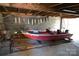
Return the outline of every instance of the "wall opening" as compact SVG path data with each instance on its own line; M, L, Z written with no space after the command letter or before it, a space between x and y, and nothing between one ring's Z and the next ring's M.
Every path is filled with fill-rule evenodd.
M73 18L69 19L63 19L63 27L61 28L65 29L69 29L69 32L73 34L72 39L75 41L79 41L79 18Z

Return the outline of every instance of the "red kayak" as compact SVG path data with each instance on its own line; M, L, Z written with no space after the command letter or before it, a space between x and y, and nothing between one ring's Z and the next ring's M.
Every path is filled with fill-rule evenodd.
M67 34L69 33L65 34L67 33L58 34L54 33L56 34L52 33L44 32L37 33L33 33L27 32L22 34L24 35L24 36L29 38L33 40L56 40L65 39L66 38L70 40L70 37L74 34Z

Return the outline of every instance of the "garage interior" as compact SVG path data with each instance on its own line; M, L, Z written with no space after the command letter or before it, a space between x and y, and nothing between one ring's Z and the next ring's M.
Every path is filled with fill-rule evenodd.
M0 56L79 56L79 30L78 32L79 28L78 29L79 22L79 3L0 3ZM51 41L45 40L47 41L41 41L33 40L20 34L27 32L30 30L34 30L34 31L38 30L42 32L46 30L46 29L50 29L48 30L55 32L58 30L62 31L60 32L65 32L65 30L66 30L70 31L68 33L74 34L71 37L72 40L57 40L55 41L51 40L53 41L49 40ZM15 39L16 37L16 41Z

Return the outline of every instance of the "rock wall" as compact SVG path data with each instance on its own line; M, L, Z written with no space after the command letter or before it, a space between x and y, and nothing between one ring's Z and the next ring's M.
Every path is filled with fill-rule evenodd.
M35 16L27 17L23 17L15 16L11 15L11 16L4 18L5 29L6 28L8 30L16 31L20 30L24 30L25 31L29 29L36 29L43 30L47 28L51 28L49 29L54 30L59 29L60 23L59 19L60 21L60 17L50 17L52 16L47 17L39 16L40 17Z

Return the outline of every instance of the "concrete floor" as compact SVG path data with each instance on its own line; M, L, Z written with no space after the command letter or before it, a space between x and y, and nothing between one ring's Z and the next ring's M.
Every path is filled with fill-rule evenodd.
M72 42L58 45L53 46L49 46L38 48L28 50L24 51L16 52L17 53L8 54L8 56L79 56L79 47L78 47L75 45L76 43L75 44L73 40Z
M3 55L8 56L79 56L79 42L77 39L76 41L74 40L70 42L54 42L56 43L52 42L54 44L50 46L51 45L48 46L36 48L23 51L21 51L10 53L9 46L8 48L9 44L8 46L9 42L6 42L5 44L5 48L0 48L0 56L5 56ZM6 46L6 44L7 44L7 45ZM15 49L14 48L14 50L15 50Z

